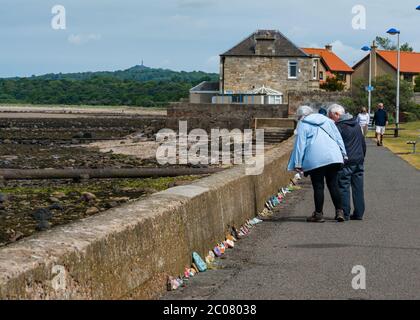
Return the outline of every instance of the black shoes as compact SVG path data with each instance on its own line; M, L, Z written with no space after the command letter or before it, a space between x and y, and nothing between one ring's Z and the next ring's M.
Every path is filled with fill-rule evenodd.
M320 223L326 222L325 221L323 217L323 213L320 213L314 212L311 217L307 218L307 222ZM344 211L341 209L337 210L336 209L336 213L335 220L338 222L342 222L346 221L344 214ZM349 218L352 220L363 220L361 219L353 216Z
M324 223L325 221L323 217L323 213L320 213L314 212L312 216L307 219L307 222L318 223Z
M336 210L336 215L335 220L339 222L343 222L345 221L344 212L342 209L338 209L340 210Z
M357 221L362 221L363 219L364 218L354 216L353 214L351 217L350 215L350 220Z

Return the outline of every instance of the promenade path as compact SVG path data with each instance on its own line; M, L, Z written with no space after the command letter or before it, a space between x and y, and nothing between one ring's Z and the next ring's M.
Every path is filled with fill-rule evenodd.
M312 191L308 179L303 182L303 189L292 194L288 199L288 203L280 207L273 218L257 226L248 237L240 241L221 261L222 269L205 272L191 280L187 287L167 294L162 299L357 299L420 299L420 172L385 148L377 146L369 139L365 170L365 191L367 211L364 221L353 221L339 224L333 221L334 214L330 196L326 194L325 215L329 218L325 224L311 224L304 221L313 211ZM366 270L366 290L353 290L352 285L352 268L361 264Z

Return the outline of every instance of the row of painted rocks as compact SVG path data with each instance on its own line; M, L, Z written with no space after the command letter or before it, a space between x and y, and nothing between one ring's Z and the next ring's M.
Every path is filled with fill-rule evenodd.
M227 234L224 241L216 245L213 249L209 251L207 256L203 260L197 252L193 252L192 257L193 262L191 267L185 267L184 274L178 277L168 277L167 287L168 291L177 290L178 288L186 286L189 279L201 272L204 272L208 270L217 269L218 262L217 259L223 256L228 249L233 249L237 241L247 236L255 226L263 221L255 217L254 219L248 220L243 226L238 229L234 227L231 228L231 232Z
M300 174L296 174L294 178L290 180L289 186L280 188L277 194L270 197L265 204L265 208L263 212L258 216L263 217L271 216L273 214L273 210L278 206L283 203L285 203L287 195L288 194L301 189L301 188L302 187L298 186L298 183L302 178Z
M243 226L238 229L233 226L224 241L216 245L213 249L209 251L204 260L197 252L192 252L192 260L193 262L191 267L186 267L183 275L176 277L168 276L167 287L168 291L178 290L181 287L185 287L189 280L191 278L202 272L209 270L216 269L218 264L217 258L222 257L228 249L233 249L237 241L247 236L255 226L263 222L263 219L271 216L274 214L273 210L280 204L285 202L285 199L288 194L301 189L298 185L299 180L303 179L297 173L288 186L280 189L278 194L271 197L265 204L266 208L255 218L247 221Z

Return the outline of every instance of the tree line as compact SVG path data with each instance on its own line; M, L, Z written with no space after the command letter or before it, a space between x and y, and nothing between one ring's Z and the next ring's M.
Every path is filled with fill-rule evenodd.
M0 79L0 103L56 104L81 105L121 105L150 107L155 106L163 106L172 101L178 101L182 98L187 98L192 87L203 81L218 81L218 75L201 72L177 72L169 70L147 68L143 66L137 66L123 71L67 74L49 74L37 77Z

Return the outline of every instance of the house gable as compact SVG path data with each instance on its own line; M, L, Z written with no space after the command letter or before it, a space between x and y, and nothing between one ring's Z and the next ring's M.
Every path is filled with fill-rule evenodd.
M308 58L310 57L285 36L277 30L258 30L229 50L221 55L222 57L231 56L261 56L284 57L295 57Z

